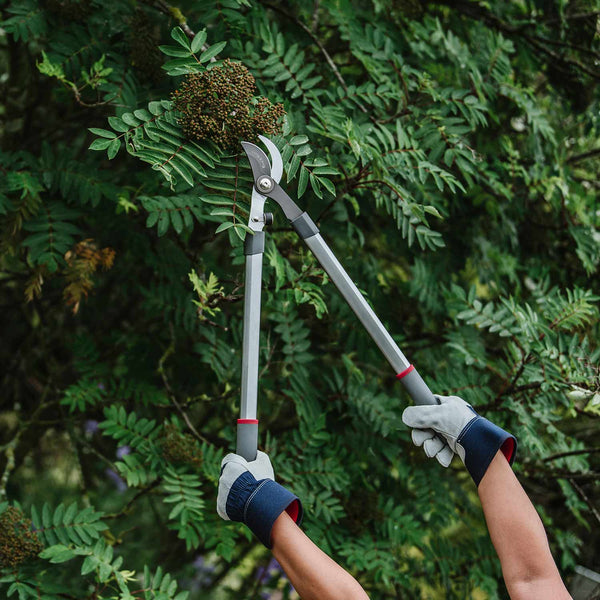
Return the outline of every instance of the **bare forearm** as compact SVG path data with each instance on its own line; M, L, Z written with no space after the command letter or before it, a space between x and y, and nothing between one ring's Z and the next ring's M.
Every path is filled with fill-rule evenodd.
M500 560L507 588L512 599L542 600L568 600L570 596L565 587L552 557L543 525L536 511L501 452L497 453L480 483L478 490L491 538Z
M275 522L272 531L273 554L282 567L292 584L303 600L368 600L368 596L356 580L312 542L297 526L288 514L284 511Z

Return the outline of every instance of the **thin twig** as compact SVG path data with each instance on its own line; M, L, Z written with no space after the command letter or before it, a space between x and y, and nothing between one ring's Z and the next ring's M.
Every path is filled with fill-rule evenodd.
M263 2L264 5L281 14L291 20L308 34L318 47L340 84L347 93L348 87L345 81L331 57L322 43L311 30L309 27L296 17L288 13L279 6L268 2ZM359 104L359 106L363 112L368 113L367 109L363 106Z
M563 15L560 17L549 19L543 22L545 24L550 24L558 22L578 20L591 18L592 17L596 17L600 16L600 11L593 11L591 12L583 13L579 13L571 15Z
M161 375L162 380L170 400L184 420L188 428L194 437L200 442L209 443L208 440L199 433L191 422L187 414L183 409L177 400L169 381L165 370L164 365L168 357L175 352L175 341L173 327L170 323L171 337L171 343L159 360L157 372Z
M591 448L587 449L583 449L564 452L559 453L548 456L542 459L543 462L548 462L569 456L573 456L585 454L591 454L600 452L600 448Z
M127 503L118 513L114 513L110 514L104 516L104 519L115 519L120 517L126 514L133 504L140 498L158 486L162 482L161 478L158 478L144 488L138 491Z
M596 507L592 503L583 489L571 478L568 480L575 489L579 494L588 506L590 510L600 524L600 513Z
M567 163L573 163L581 161L595 156L600 155L600 148L596 148L585 152L568 157L566 160Z

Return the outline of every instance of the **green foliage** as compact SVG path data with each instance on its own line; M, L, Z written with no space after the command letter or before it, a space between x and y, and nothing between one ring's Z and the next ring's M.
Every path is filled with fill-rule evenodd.
M279 130L262 120L285 163L281 185L307 212L400 346L436 392L462 396L486 416L515 433L520 444L515 469L542 516L558 566L567 577L577 563L600 570L596 499L599 495L600 335L598 315L600 250L597 9L596 2L427 2L405 1L252 3L246 0L184 3L75 0L5 0L0 17L0 107L0 328L2 332L0 440L0 517L20 523L8 532L13 552L0 572L0 592L12 599L185 600L236 598L271 594L273 586L286 587L279 572L269 584L255 575L268 557L243 527L222 521L214 511L221 458L233 449L239 398L244 285L243 254L253 177L237 141L260 133L226 109L227 93L198 106L221 106L226 114L183 114L175 93L189 77L245 73L248 113L281 103L286 114ZM506 598L501 576L470 479L458 465L443 471L414 448L400 417L409 399L395 385L385 360L276 206L266 203L276 222L265 230L259 383L260 444L272 457L278 479L303 498L306 533L357 577L372 598ZM218 135L189 138L185 122L232 124L226 150Z
M167 495L163 501L173 506L168 518L176 521L173 527L178 533L178 537L185 540L187 549L197 548L200 543L200 538L202 531L199 527L198 522L203 520L203 514L204 502L201 497L203 493L199 490L200 484L197 475L178 473L172 469L168 469L164 477L163 490Z
M80 229L68 221L80 216L78 212L69 209L61 203L53 202L43 207L37 217L27 221L22 228L31 233L23 240L23 245L29 249L29 255L32 262L38 265L43 265L51 272L56 271L63 262L63 256L74 243L74 236L80 233Z
M33 505L31 511L31 519L37 533L47 545L63 544L67 545L71 544L82 545L91 544L100 537L101 532L107 529L107 525L101 521L103 514L96 511L91 507L87 507L82 510L78 509L77 503L73 503L66 507L61 503L53 510L45 502L40 514Z

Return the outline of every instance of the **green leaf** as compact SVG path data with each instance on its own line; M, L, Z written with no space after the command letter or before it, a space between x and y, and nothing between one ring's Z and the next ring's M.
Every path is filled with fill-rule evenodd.
M108 148L107 153L109 160L112 160L117 154L121 146L121 141L118 139L114 139L110 144Z
M109 123L114 130L123 133L129 131L130 127L119 118L115 117L108 117Z
M295 145L302 145L308 143L309 139L306 135L296 135L290 139L289 143L294 146Z
M186 49L191 51L190 43L188 38L184 32L180 27L176 26L171 31L171 37L178 43Z
M200 55L199 59L202 64L209 61L223 50L228 43L224 41L225 42L219 42L210 46L207 50Z
M153 118L151 113L145 109L139 109L134 111L134 116L142 121L149 121Z
M216 234L220 233L230 228L234 225L232 222L227 222L220 224L215 231Z
M116 134L114 132L102 129L96 128L87 128L90 132L100 136L106 138L112 139L116 137Z
M72 559L76 556L75 552L66 546L61 544L57 544L47 548L40 553L40 557L44 559L48 560L52 563L56 564L66 562Z
M299 177L298 188L298 198L302 197L302 196L306 190L308 184L309 178L309 171L305 168L301 168Z
M204 29L197 33L194 37L191 44L191 51L196 54L201 50L206 41L207 37L206 30Z
M115 140L105 139L97 139L92 142L88 148L88 149L93 150L104 150L110 146L114 141Z
M185 48L187 49L182 49L178 47L169 45L162 45L158 46L159 50L164 54L168 56L179 57L189 57L192 50Z

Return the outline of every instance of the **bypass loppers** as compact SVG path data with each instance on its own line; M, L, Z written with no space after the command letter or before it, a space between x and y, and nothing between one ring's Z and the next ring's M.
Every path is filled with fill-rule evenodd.
M416 405L439 404L415 368L406 358L321 236L319 230L308 214L300 209L279 185L283 172L283 162L280 152L272 141L265 137L258 136L270 153L271 161L262 149L250 142L241 142L248 157L254 178L248 227L255 233L246 235L244 253L246 258L241 396L241 410L237 425L237 453L252 462L256 457L258 436L257 404L262 266L264 247L264 226L272 223L272 214L264 212L264 205L267 197L275 201L280 207L294 229L315 256L386 358Z

